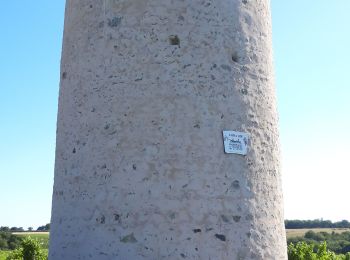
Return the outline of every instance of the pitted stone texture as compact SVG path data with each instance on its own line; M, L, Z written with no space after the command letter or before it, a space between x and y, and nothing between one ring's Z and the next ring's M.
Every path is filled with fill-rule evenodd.
M65 28L61 67L61 76L56 153L55 177L50 240L50 259L286 259L286 250L280 177L278 135L272 64L270 10L268 0L190 0L68 0L66 6ZM248 156L224 154L222 130L234 130L250 133Z

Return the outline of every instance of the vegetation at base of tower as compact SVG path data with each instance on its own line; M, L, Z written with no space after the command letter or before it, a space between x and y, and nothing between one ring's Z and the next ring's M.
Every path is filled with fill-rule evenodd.
M287 229L288 245L288 251L289 259L294 260L310 260L317 259L326 260L330 259L335 260L350 260L350 230L348 226L348 221L333 222L321 220L288 220L285 227L293 227L296 229ZM44 257L48 255L49 232L42 232L50 229L50 225L46 224L37 228L38 232L32 231L29 227L26 233L22 227L0 227L0 260L13 259L21 253L20 249L14 250L16 248L22 248L22 241L28 237L37 242ZM10 255L13 258L6 258Z
M47 256L48 254L49 237L49 233L39 232L38 233L34 232L21 232L13 234L9 231L6 232L0 231L0 245L2 245L0 248L0 260L12 259L16 259L21 253L20 248L23 248L22 244L24 240L30 237L31 240L35 240L40 247L41 253L43 253L38 256ZM17 258L18 259L24 259L23 258ZM8 258L10 256L13 258ZM34 258L37 259L39 258ZM47 258L42 258L45 259Z
M329 251L327 248L327 243L325 242L322 243L318 246L316 248L314 244L308 244L305 242L299 242L296 244L290 243L288 246L288 260L350 260L350 253L337 255L333 252Z
M48 259L48 257L47 252L41 249L40 243L36 240L30 237L27 237L22 240L21 245L21 246L10 253L6 258L6 260L44 260Z
M331 251L336 253L337 254L345 254L349 252L350 252L350 232L348 231L340 233L336 233L335 231L330 232L332 233L326 232L315 232L312 230L310 230L306 232L304 236L301 236L288 238L288 244L297 244L300 242L304 242L308 244L312 244L316 246L321 246L323 242L327 242L328 248Z

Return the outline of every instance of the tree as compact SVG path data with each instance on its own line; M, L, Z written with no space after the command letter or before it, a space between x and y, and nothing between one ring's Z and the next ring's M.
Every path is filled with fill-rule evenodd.
M23 227L11 227L10 230L12 232L23 232L24 231Z
M0 229L0 231L7 232L11 231L10 230L10 228L6 226L1 226Z
M43 226L39 226L37 229L37 231L49 231L50 229L50 224L49 223Z
M343 220L339 222L333 222L329 220L317 219L313 220L285 220L285 226L287 229L291 229L310 228L350 228L350 222L346 220Z

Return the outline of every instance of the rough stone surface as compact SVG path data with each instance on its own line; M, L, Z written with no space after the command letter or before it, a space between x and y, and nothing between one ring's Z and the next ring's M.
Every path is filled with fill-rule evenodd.
M286 251L279 163L279 151L276 109L272 63L271 25L269 0L67 0L62 61L57 136L56 160L49 259L286 259ZM249 153L245 156L224 153L222 130L233 130L250 133Z

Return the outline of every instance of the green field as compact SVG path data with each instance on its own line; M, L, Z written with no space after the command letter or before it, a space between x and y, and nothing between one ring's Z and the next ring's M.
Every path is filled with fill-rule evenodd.
M310 229L306 228L307 229L286 229L287 238L297 237L304 236L306 232L311 230L317 233L318 232L322 232L333 233L331 232L340 233L350 231L350 229L344 228L314 228Z

